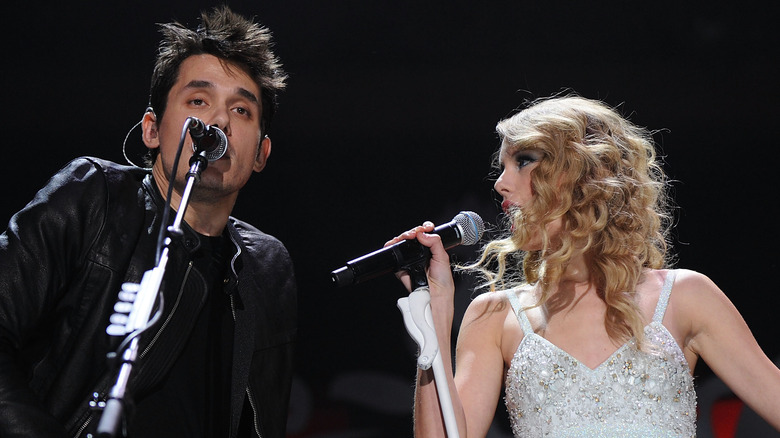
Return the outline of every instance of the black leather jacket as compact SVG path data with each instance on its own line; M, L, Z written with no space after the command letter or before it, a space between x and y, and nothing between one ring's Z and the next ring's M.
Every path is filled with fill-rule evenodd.
M119 340L104 333L122 282L139 283L144 272L154 267L156 241L163 201L148 171L87 157L73 160L55 175L27 206L11 218L8 229L0 237L0 435L4 437L81 437L96 423L99 415L88 408L92 398L103 399L117 378L113 369L106 366L106 353L115 349ZM281 242L243 222L230 217L226 230L236 248L224 290L230 294L235 326L231 397L231 437L237 436L240 414L245 404L250 407L254 418L251 436L284 438L292 373L293 344L296 328L296 291L291 261ZM184 224L184 238L171 242L164 285L164 317L141 339L140 360L133 369L130 392L138 397L162 379L183 347L205 297L205 281L189 260L199 244L198 236Z

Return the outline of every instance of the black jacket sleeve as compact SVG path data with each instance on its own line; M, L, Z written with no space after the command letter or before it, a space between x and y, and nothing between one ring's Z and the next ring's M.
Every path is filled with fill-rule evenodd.
M79 271L87 250L104 223L105 199L105 180L95 163L85 159L77 159L62 168L37 194L31 202L11 218L7 229L0 237L0 437L46 437L65 436L63 426L45 409L40 396L29 384L35 371L31 366L47 345L57 327L54 322L69 310L58 304L73 272Z

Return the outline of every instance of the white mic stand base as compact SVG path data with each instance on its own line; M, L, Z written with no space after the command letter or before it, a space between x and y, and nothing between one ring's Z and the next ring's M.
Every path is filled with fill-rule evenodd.
M430 304L430 293L427 285L418 287L407 297L401 298L397 301L397 305L402 314L406 328L410 335L416 342L421 350L417 360L418 367L422 370L433 368L434 379L446 431L448 438L459 438L459 434L444 366L433 322Z

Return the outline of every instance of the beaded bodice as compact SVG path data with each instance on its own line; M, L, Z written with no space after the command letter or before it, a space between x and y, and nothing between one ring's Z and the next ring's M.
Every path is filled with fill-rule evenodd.
M591 369L538 334L534 333L514 291L507 294L525 334L512 360L506 378L505 400L515 437L695 437L696 401L693 380L686 360L676 341L662 323L674 279L674 272L669 270L652 322L645 327L646 340L651 352L639 351L633 339L622 346L595 369Z

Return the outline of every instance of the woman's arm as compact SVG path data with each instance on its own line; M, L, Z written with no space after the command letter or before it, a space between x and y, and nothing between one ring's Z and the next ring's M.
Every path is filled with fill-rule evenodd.
M708 277L693 271L681 271L676 282L673 295L680 317L689 319L690 333L686 342L686 349L690 349L701 357L719 378L742 400L776 429L780 431L780 371L761 349L741 315L729 299Z
M483 294L472 303L465 313L457 343L457 375L454 374L452 364L451 337L454 308L453 302L454 284L448 256L441 243L439 236L428 234L434 227L428 222L392 240L387 244L415 237L424 245L430 247L432 256L427 270L433 320L460 437L484 437L492 421L502 385L504 364L501 349L501 335L507 306L496 305L501 296L495 294ZM415 436L429 438L447 436L433 373L433 370L418 370L414 415ZM408 276L401 274L401 280L409 287Z

